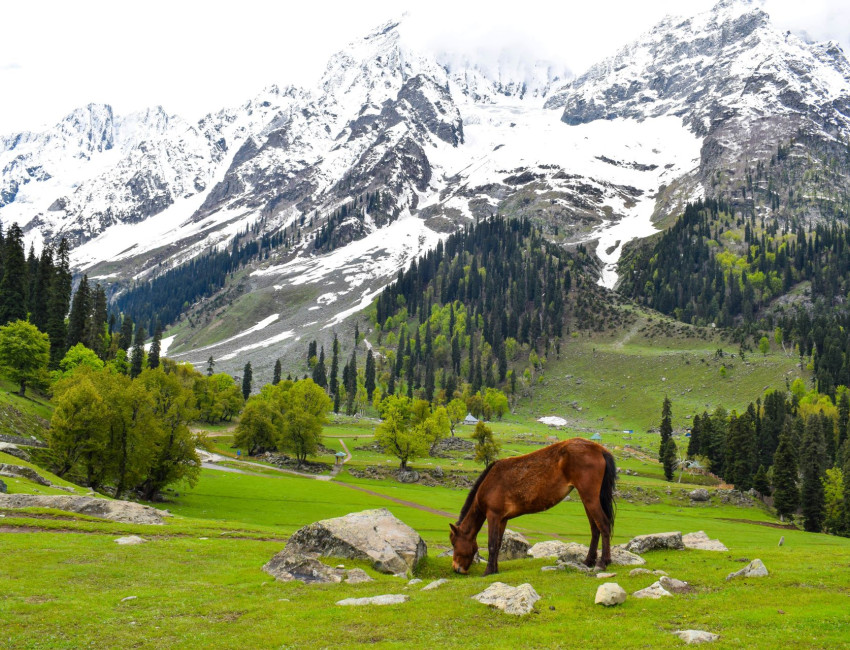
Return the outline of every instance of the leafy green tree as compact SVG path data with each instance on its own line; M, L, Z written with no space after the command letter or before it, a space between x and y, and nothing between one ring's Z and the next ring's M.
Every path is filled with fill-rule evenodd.
M762 336L759 342L759 351L765 356L769 352L770 348L770 344L767 336Z
M791 516L796 512L800 497L797 482L797 466L792 437L791 427L786 427L780 437L779 445L774 459L773 476L774 507L782 518Z
M5 324L11 321L27 319L27 302L26 297L28 284L26 259L23 243L23 234L17 223L13 223L6 235L4 250L3 271L0 277L0 324Z
M846 527L847 516L846 509L847 505L844 499L845 488L844 483L844 476L842 470L838 468L831 468L826 470L823 482L825 507L824 528L828 533L836 535L846 535L850 534Z
M47 334L41 332L33 325L25 321L17 320L0 327L0 368L12 381L20 384L19 395L25 397L27 384L36 385L43 383L46 379L47 366L49 362L50 343Z
M666 395L662 405L662 417L660 427L660 435L659 460L664 462L667 442L672 438L672 403Z
M280 413L275 411L273 403L256 395L248 400L236 429L234 439L234 447L245 449L249 455L256 455L266 451L276 449L276 443L275 439L280 429Z
M846 442L843 446L844 454L844 459L842 471L844 482L843 490L844 512L845 516L844 529L846 533L850 533L850 447L850 442Z
M248 399L251 393L252 387L252 367L250 362L247 362L244 367L243 371L242 384L242 391L243 397L246 401Z
M59 364L59 376L64 377L72 375L77 368L82 366L90 368L93 370L100 370L104 367L104 363L93 350L89 349L81 343L78 343L69 349Z
M501 447L494 439L492 430L484 422L480 421L476 424L472 437L475 442L475 461L482 463L486 466L495 461L498 457Z
M278 448L294 454L300 466L309 455L315 454L321 441L322 427L327 421L327 414L331 407L331 402L324 390L309 378L295 383L283 396L282 426L278 439Z
M435 440L431 436L431 429L427 426L423 426L428 417L417 423L412 400L404 396L388 395L379 405L382 421L375 430L375 440L389 453L397 457L400 461L400 469L406 469L408 462L426 454Z
M57 384L54 391L54 407L49 432L49 445L54 461L54 471L58 476L63 477L88 455L95 451L101 451L106 437L105 420L108 410L89 376L85 375L64 380Z
M500 390L493 388L486 388L483 398L486 404L489 408L491 419L494 415L497 419L501 420L504 414L509 411L509 405L507 397Z
M446 407L447 414L449 418L451 435L454 436L456 426L463 421L467 412L466 404L463 400L456 398L450 401Z

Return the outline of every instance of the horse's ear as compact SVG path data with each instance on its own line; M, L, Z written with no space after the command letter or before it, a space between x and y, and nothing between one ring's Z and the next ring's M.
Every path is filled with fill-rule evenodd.
M452 523L449 524L451 532L456 535L458 534L458 529L456 525Z

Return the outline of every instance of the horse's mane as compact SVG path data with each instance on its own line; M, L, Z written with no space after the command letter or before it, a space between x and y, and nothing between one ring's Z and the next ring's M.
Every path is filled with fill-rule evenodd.
M495 464L495 461L486 467L477 479L472 487L462 508L457 523L459 525L463 521L471 507L480 485Z

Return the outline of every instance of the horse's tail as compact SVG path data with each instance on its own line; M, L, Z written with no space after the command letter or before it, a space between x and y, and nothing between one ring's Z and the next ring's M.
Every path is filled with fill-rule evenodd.
M606 462L606 467L600 491L600 504L603 511L608 518L610 523L611 529L613 531L615 515L614 500L614 492L617 476L615 461L614 456L606 450L602 452Z

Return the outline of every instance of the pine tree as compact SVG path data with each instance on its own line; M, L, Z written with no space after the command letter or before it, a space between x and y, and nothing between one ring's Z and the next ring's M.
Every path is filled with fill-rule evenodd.
M126 351L131 346L132 342L133 326L134 324L132 319L128 314L124 314L122 320L121 331L120 329L118 348Z
M843 448L844 444L848 437L848 427L850 427L850 391L846 390L842 392L838 405L837 434L837 444L839 451ZM850 477L847 477L845 484L850 481ZM846 452L844 458L846 461Z
M366 360L364 380L364 385L367 395L367 399L371 401L373 397L376 386L376 371L373 353L371 347L368 351Z
M17 223L13 223L6 236L4 249L3 272L0 282L0 326L12 321L27 320L27 291L28 287L27 266L23 243L23 234Z
M332 349L332 360L329 381L329 387L330 393L336 397L339 392L338 374L339 372L339 344L337 335L335 333ZM335 406L334 409L337 413L338 400L334 399Z
M61 238L54 260L54 274L50 284L48 304L47 331L51 343L50 356L50 368L55 369L59 367L59 363L67 350L66 346L67 332L65 318L69 311L72 289L69 256L69 246L65 238Z
M677 447L675 442L671 436L667 441L662 451L662 461L665 477L667 481L672 481L677 464Z
M802 476L801 489L801 504L805 530L811 532L821 532L823 525L825 503L820 449L823 444L821 426L815 416L809 418L806 424L804 441L802 446L801 469Z
M278 358L275 363L273 374L272 384L275 385L279 384L281 380L281 374L282 370L281 363L280 359Z
M51 284L55 273L53 263L53 251L49 245L45 245L40 258L36 277L31 298L32 307L31 322L42 331L46 332L48 327Z
M434 364L432 356L429 354L426 362L425 381L424 385L425 399L429 402L433 402L434 398L435 387Z
M324 389L327 389L327 381L324 348L322 345L318 361L313 370L313 374L312 379L316 384Z
M687 451L688 458L693 458L700 455L700 440L702 429L702 421L698 413L693 419Z
M215 364L213 356L208 357L207 366L207 376L212 376L214 373L214 368Z
M101 359L106 359L107 351L107 335L108 309L106 295L104 289L99 283L95 285L91 300L91 315L88 323L86 339L85 345L97 353Z
M394 395L396 387L395 384L395 373L391 370L389 374L389 378L387 388L387 395Z
M354 415L354 403L356 398L357 388L357 375L356 354L356 350L352 350L352 355L345 374L346 383L345 384L347 399L347 407L346 409L347 415Z
M844 479L844 485L843 496L845 508L844 510L845 518L844 530L850 532L850 442L845 442L843 446L843 456L844 458L842 471Z
M664 462L667 442L672 439L672 403L666 395L662 407L662 418L660 426L660 433L659 460Z
M767 474L763 465L760 465L753 480L753 488L763 497L770 496L770 485L768 479Z
M243 398L246 400L250 397L252 388L252 367L250 362L247 362L243 368L242 389Z
M144 344L146 337L146 333L144 329L141 325L137 325L135 333L134 343L131 353L129 373L132 379L140 375L144 367L144 357L145 355Z
M89 289L87 276L84 275L73 298L68 323L68 329L66 347L70 348L79 343L86 344L86 336L91 306Z
M148 359L148 365L151 369L155 369L159 367L160 363L162 328L161 324L157 320L155 327L153 339L150 347Z
M30 316L30 322L32 322L32 317L35 307L34 298L35 300L35 287L38 275L39 260L35 253L34 245L31 241L26 263L27 267L27 305L26 309Z

